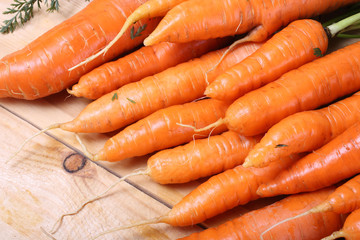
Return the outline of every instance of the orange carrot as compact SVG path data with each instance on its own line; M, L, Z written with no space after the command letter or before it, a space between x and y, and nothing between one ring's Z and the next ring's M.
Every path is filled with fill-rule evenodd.
M136 156L142 156L155 151L171 147L191 141L194 138L208 137L210 133L215 134L220 133L226 130L224 125L217 127L212 130L205 131L195 135L194 130L187 127L181 126L181 124L195 124L199 126L204 126L220 116L224 115L228 105L220 101L211 99L207 99L181 105L177 105L162 109L150 115L127 127L108 140L100 151L91 158L95 160L109 161L113 162Z
M328 44L328 38L324 29L320 23L313 20L308 19L304 20L298 20L291 23L285 28L266 41L257 51L239 63L230 68L220 75L206 88L205 95L220 100L233 101L248 92L264 85L277 79L283 74L317 58L326 52Z
M144 45L152 45L163 41L174 42L185 42L226 36L230 36L249 32L247 36L241 41L263 41L269 36L284 26L297 19L308 18L327 12L329 12L346 5L357 2L356 0L307 0L306 3L297 0L281 1L262 0L257 1L239 0L222 1L214 0L208 0L205 5L203 0L191 0L179 4L171 9L164 17L156 28L144 41Z
M297 113L289 116L279 122L270 128L261 140L250 152L246 158L244 166L263 167L275 160L293 153L308 152L319 148L344 131L352 125L360 120L360 92L357 92L356 94L322 109Z
M83 97L91 99L97 99L103 95L119 88L124 85L141 80L141 79L158 73L168 68L201 56L207 52L222 48L230 42L230 38L226 38L224 39L213 39L201 41L197 41L188 43L169 43L165 42L149 47L144 47L117 60L112 62L106 63L101 66L82 76L77 84L73 86L69 93L78 97Z
M341 230L337 231L336 231L329 236L322 239L323 240L331 240L339 238L344 238L347 240L355 240L360 239L360 220L359 222L360 216L360 209L358 209L350 214L346 219L343 226Z
M158 17L163 17L168 11L170 9L178 4L188 0L149 0L141 5L131 13L131 15L127 18L119 32L107 46L97 53L74 67L72 68L77 68L91 61L97 57L107 52L124 34L129 27L140 20L144 19L148 19Z
M212 127L225 122L229 130L235 131L245 136L252 136L264 133L271 127L284 118L295 113L307 110L311 110L331 102L341 97L355 92L360 89L360 42L357 42L345 47L288 72L283 75L277 80L246 94L235 101L229 106L224 119L220 119L208 127Z
M201 139L190 142L188 144L171 149L162 150L150 157L147 162L148 170L149 174L154 181L163 184L183 183L192 181L203 177L207 177L242 164L247 154L254 145L260 140L261 136L251 137L245 137L230 131L228 131L220 135L212 136L206 139Z
M251 211L241 216L230 221L225 222L217 227L207 229L201 232L193 234L187 237L180 239L185 240L218 240L222 239L243 240L259 240L262 232L271 225L282 220L303 212L325 199L333 190L332 188L304 194L293 195L285 198L265 207ZM280 225L278 229L269 232L262 238L266 240L270 239L283 240L287 239L298 240L304 239L309 240L316 240L328 235L342 226L345 216L336 213L328 212L326 213L318 213L306 216Z
M30 100L40 98L60 91L72 85L84 74L99 65L114 58L124 52L132 49L141 44L142 40L153 30L159 21L159 19L148 20L137 23L136 28L147 25L145 29L140 36L130 40L130 31L127 32L119 42L105 55L96 59L89 64L73 71L67 71L70 67L78 63L97 52L113 39L120 28L118 23L123 23L128 15L141 4L135 0L94 0L86 7L81 11L62 23L58 25L35 40L22 49L4 57L0 61L0 98L10 97Z
M281 173L273 180L261 185L257 191L258 194L264 197L273 196L283 194L290 194L308 191L313 191L336 183L347 178L351 177L360 172L360 163L358 159L360 155L360 122L358 122L325 145L319 149L309 154L291 166L289 169L285 170Z
M55 124L45 129L61 128L66 131L81 132L108 132L116 130L145 117L160 109L174 105L186 103L202 97L207 84L205 80L205 71L211 67L214 61L217 61L225 50L223 49L208 53L199 58L183 63L159 73L145 78L137 82L131 83L124 86L115 91L108 93L91 103L72 121L65 123ZM217 70L208 75L209 82L222 71L248 56L261 46L261 44L253 43L249 43L241 46L227 56Z

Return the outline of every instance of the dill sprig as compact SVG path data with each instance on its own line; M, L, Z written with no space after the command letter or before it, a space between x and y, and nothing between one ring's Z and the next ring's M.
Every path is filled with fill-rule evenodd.
M14 16L8 20L4 20L2 25L0 29L0 32L4 34L12 32L11 33L20 25L22 25L28 21L32 18L33 18L33 14L34 6L37 5L39 9L40 8L43 1L43 0L14 0L14 1L7 10L2 13L5 14L10 14ZM48 8L47 9L48 12L58 11L59 7L59 3L58 0L51 0L49 5L48 0L44 0L44 4L45 3Z

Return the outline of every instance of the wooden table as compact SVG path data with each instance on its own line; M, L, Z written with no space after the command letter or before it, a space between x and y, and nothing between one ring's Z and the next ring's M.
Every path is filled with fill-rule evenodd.
M83 202L104 191L121 177L137 169L146 167L146 157L129 159L113 164L103 162L95 163L85 159L82 155L81 149L73 133L65 132L61 130L52 130L33 139L10 161L7 161L25 140L40 130L56 122L65 122L74 118L90 101L86 99L71 97L64 91L58 94L34 101L7 99L0 99L0 120L1 160L2 169L0 176L0 231L1 239L50 239L41 229L41 227L49 232L55 222L63 213L72 212ZM121 183L106 196L98 201L88 204L78 215L65 217L63 223L53 237L57 239L90 239L99 233L113 227L159 216L165 213L184 196L197 186L200 182L168 186L162 186L152 181L149 177L138 176ZM74 0L70 1L61 1L61 12L49 14L44 10L35 12L35 18L12 34L0 36L0 58L22 47L44 32L83 8L87 3L83 0ZM191 227L172 227L165 224L157 224L133 228L105 235L98 239L176 239L210 226L216 225L252 209L257 208L272 201L272 199L254 202L237 208L202 224ZM101 148L111 134L79 134L87 147L94 153ZM12 0L1 0L0 11L2 12L8 7ZM337 46L350 43L343 41L332 46ZM9 17L0 14L1 22ZM65 171L78 168L82 169L74 172Z

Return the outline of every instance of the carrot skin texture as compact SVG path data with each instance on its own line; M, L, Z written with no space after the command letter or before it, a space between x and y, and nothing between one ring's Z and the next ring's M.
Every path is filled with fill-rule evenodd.
M259 185L273 178L281 171L289 166L299 158L296 155L282 160L280 163L272 164L265 168L245 168L241 165L223 172L212 177L208 180L200 185L186 196L177 204L172 209L167 216L163 218L163 221L173 226L187 226L197 224L237 206L245 204L260 197L260 196L255 193Z
M227 131L220 135L212 136L205 139L199 139L192 141L185 145L176 147L172 149L167 149L160 151L149 158L147 164L149 170L150 168L150 175L153 180L161 184L169 184L189 182L203 177L207 177L242 164L247 154L253 147L260 140L261 136L249 137L245 137L233 132Z
M138 50L123 57L115 61L106 63L86 74L81 77L78 83L72 87L71 94L78 97L84 97L90 99L96 99L129 83L138 81L144 78L160 72L168 68L201 56L202 55L208 52L225 47L226 44L230 43L230 38L224 39L212 39L187 43L170 43L166 42L147 47L143 47Z
M215 228L210 228L198 233L191 234L190 236L180 239L182 240L200 240L204 239L211 240L229 239L236 240L244 239L251 240L259 240L261 233L271 226L282 220L299 214L309 209L326 198L333 190L333 189L323 189L319 191L304 194L292 195L263 208L251 211L239 217L220 225ZM280 225L275 229L273 229L263 236L265 240L272 239L283 240L287 239L298 240L303 239L312 240L316 240L328 235L342 226L345 216L331 212L326 213L318 213L305 216L285 223Z
M124 14L129 15L134 9L140 5L140 1L130 0L121 1L119 0L95 0L77 14L50 30L29 44L24 48L6 56L0 60L0 98L8 97L31 100L41 98L60 91L72 85L84 74L99 65L141 44L142 40L153 30L159 21L159 19L141 21L135 25L136 29L143 24L147 24L146 29L142 32L142 36L130 40L130 31L127 31L118 43L109 51L103 56L97 58L93 61L85 66L69 72L68 69L90 56L106 45L116 34L119 30L120 25L126 20ZM112 24L114 22L120 24Z
M351 96L319 110L307 111L296 113L285 118L270 128L261 140L249 153L245 160L245 163L255 167L262 167L279 158L293 153L308 152L319 148L337 136L360 120L360 93L358 92Z
M325 145L312 153L309 154L294 164L288 169L279 174L274 180L260 186L257 192L261 196L266 197L284 194L291 194L308 191L313 191L336 183L347 178L351 177L360 172L360 164L358 160L360 153L360 123L357 123L351 127Z
M183 63L159 73L145 78L137 82L131 83L124 86L99 98L91 103L73 120L69 122L61 124L60 128L67 131L82 132L110 132L116 130L145 117L160 109L174 105L186 103L202 97L207 84L205 78L205 74L221 56L225 49L221 49L206 54L199 58ZM220 72L242 60L248 56L262 45L254 42L240 46L226 57L217 69L208 74L208 82L212 81Z
M283 75L277 80L250 92L239 98L231 104L226 113L225 121L229 130L235 131L243 135L248 136L257 135L265 132L272 126L284 118L297 112L314 109L321 106L329 103L341 97L355 92L360 89L360 41L350 45L329 54L288 72Z
M314 54L314 49L318 48L323 54L326 52L328 44L328 38L322 26L319 22L308 19L303 20L298 20L291 23L285 28L265 42L260 49L242 61L221 74L206 88L205 95L217 99L227 101L233 101L250 91L258 88L277 79L283 74L317 58L316 54Z
M353 211L348 217L347 217L341 230L337 231L333 233L329 236L325 238L321 239L324 240L331 240L344 237L347 240L355 240L360 239L360 209Z
M211 129L200 133L199 135L195 135L194 129L184 126L179 126L178 123L187 125L192 124L199 126L205 126L219 117L224 116L228 104L217 100L209 99L189 103L182 105L177 105L162 109L135 123L129 126L108 140L100 151L94 156L94 160L115 161L119 161L129 157L142 156L155 151L171 147L191 141L193 137L197 138L209 136ZM225 124L213 129L212 134L216 134L226 131Z
M331 0L324 1L318 0L307 0L306 2L294 0L288 1L284 4L284 1L259 0L252 1L244 0L236 0L222 1L212 0L206 1L206 5L202 0L190 0L182 3L174 7L167 13L153 32L144 40L144 44L148 46L164 41L173 42L186 42L234 35L249 32L250 37L249 41L263 41L277 30L295 20L303 18L310 18L323 13L329 12L346 5L357 2L356 0L339 0L335 1Z

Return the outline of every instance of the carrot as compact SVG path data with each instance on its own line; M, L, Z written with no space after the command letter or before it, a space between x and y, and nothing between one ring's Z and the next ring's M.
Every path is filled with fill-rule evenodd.
M360 172L360 164L358 160L360 153L360 122L358 122L338 136L322 147L306 156L292 165L289 169L285 170L281 173L273 180L261 185L257 191L258 194L264 197L273 196L283 194L290 194L308 191L313 191L336 183L347 178L351 177Z
M205 90L205 95L212 98L228 101L233 101L248 92L264 85L277 79L283 74L321 56L326 52L328 44L328 37L323 27L319 22L308 19L303 20L298 20L291 23L264 43L261 48L245 59L227 70L216 78Z
M230 42L230 38L226 38L222 39L213 39L201 41L197 41L188 43L169 43L165 42L149 47L143 47L138 50L127 55L113 62L106 63L101 66L82 76L77 84L72 87L72 90L68 90L69 93L78 97L83 97L91 99L97 99L103 95L119 88L124 85L141 80L141 79L158 73L168 68L201 56L206 53L223 47Z
M224 119L220 119L207 127L211 127L225 123L228 129L239 133L245 136L252 136L264 133L271 127L278 122L288 116L301 111L311 110L331 102L339 98L357 91L360 89L360 41L350 45L329 54L288 72L275 81L252 91L239 98L230 105L227 111ZM197 129L201 131L205 129Z
M64 123L57 123L44 129L43 131L56 128L60 128L66 131L81 132L95 132L99 133L110 132L119 129L143 118L160 109L174 105L187 103L199 98L203 97L203 93L207 84L205 80L204 73L213 63L219 59L224 50L224 49L214 51L197 58L170 68L152 76L147 77L137 82L131 83L124 86L99 98L87 105L77 117L71 121ZM207 78L211 81L218 74L225 69L240 61L255 51L261 44L252 43L242 45L224 59L221 66Z
M322 239L323 240L331 240L339 238L344 238L347 240L353 240L360 239L360 221L359 223L360 215L360 209L358 209L350 214L346 219L343 226L341 230L337 231L336 231L329 236Z
M29 100L44 97L67 88L76 82L81 76L97 66L141 44L142 40L153 30L159 21L159 19L150 20L138 22L136 28L147 26L138 38L130 39L130 31L126 33L121 40L117 42L115 47L105 55L96 59L89 64L73 71L67 71L71 66L75 65L105 46L116 34L119 30L119 25L114 23L122 23L130 13L140 5L140 2L135 0L94 0L81 11L44 34L29 44L24 48L6 56L0 60L0 98L10 97Z
M149 174L154 181L163 184L183 183L192 181L204 177L210 176L232 168L238 165L242 164L247 154L254 145L260 140L261 136L249 137L245 137L231 131L227 131L220 135L210 137L206 139L201 139L190 142L188 144L171 149L162 150L150 157L147 162Z
M90 158L96 161L108 161L113 162L136 156L142 156L153 152L159 150L179 145L190 141L194 138L203 138L211 134L223 133L226 129L224 125L218 127L212 130L205 131L195 135L194 130L180 125L192 123L200 126L204 126L220 116L224 115L229 104L216 100L210 99L206 99L195 102L172 106L164 109L161 109L150 115L127 127L114 136L107 140L103 148L92 157L90 153Z
M245 160L244 166L249 166L262 167L279 158L295 153L312 151L319 148L340 134L352 125L360 120L360 92L357 93L343 100L336 102L329 106L316 110L296 113L285 118L270 128L261 140L249 153Z
M206 1L206 5L203 0L192 0L181 3L169 10L156 28L144 41L145 46L152 45L163 41L174 42L186 42L226 36L230 36L245 33L249 34L239 41L255 41L262 42L269 36L282 27L297 19L308 18L324 13L329 12L346 5L357 2L356 0L307 0L306 3L295 0L285 1L287 2L264 0L259 1L237 0L226 1L210 0Z
M201 232L192 234L188 237L180 238L183 240L198 240L202 239L211 240L227 239L238 240L242 239L253 240L259 240L260 236L264 229L281 220L298 214L304 212L324 199L333 191L333 187L329 189L323 189L319 191L303 194L293 195L285 198L265 207L251 211L239 217L224 223L216 227L207 229ZM317 240L340 228L344 221L345 216L336 213L329 212L325 213L319 213L308 215L303 218L288 222L269 232L264 239L275 239L279 240L286 239L298 240L302 239L313 240Z

